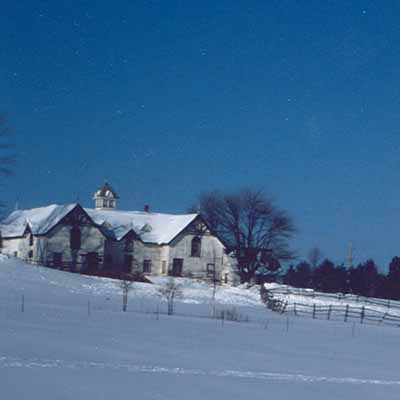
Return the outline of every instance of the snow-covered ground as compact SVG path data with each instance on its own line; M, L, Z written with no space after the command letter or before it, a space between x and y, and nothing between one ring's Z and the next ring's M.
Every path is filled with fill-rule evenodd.
M348 294L334 293L326 293L315 291L311 289L304 289L273 283L266 283L265 287L272 298L276 300L280 300L283 304L287 304L287 309L293 312L295 303L297 311L311 312L310 307L314 305L320 308L331 306L342 313L347 305L349 310L353 310L355 315L362 310L366 317L374 317L371 322L375 319L376 323L380 323L380 317L391 318L391 323L395 325L400 325L400 302L392 300L365 297Z
M366 326L348 324L282 316L265 309L260 302L257 289L219 288L217 292L218 311L235 308L251 321L241 323L209 319L212 288L203 283L180 280L184 288L184 298L177 303L176 316L156 315L155 311L160 303L157 288L165 283L165 279L157 278L154 285L136 283L131 293L127 313L121 312L121 293L115 282L108 279L90 277L26 265L16 260L0 258L0 383L2 399L175 399L290 399L398 399L400 391L397 354L400 336L399 328ZM24 295L24 312L20 311ZM165 310L165 304L161 302L161 310Z

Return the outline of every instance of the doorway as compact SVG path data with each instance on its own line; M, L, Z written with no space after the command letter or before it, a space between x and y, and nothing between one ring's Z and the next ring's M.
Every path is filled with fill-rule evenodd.
M99 261L98 253L96 252L88 252L86 256L86 260L87 270L90 271L95 271L98 269Z
M173 261L172 272L172 276L178 277L182 276L183 264L183 259L179 258L174 258Z

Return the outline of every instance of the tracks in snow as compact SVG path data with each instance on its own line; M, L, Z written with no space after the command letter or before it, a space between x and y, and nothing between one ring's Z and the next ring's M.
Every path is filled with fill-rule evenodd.
M202 376L211 377L250 379L269 381L275 381L313 383L351 384L360 385L373 385L400 386L400 381L392 380L367 379L347 377L342 378L336 377L317 376L298 374L248 371L232 370L212 370L192 369L156 366L137 365L128 363L113 363L90 361L73 361L54 359L33 358L28 359L4 356L0 356L0 369L9 368L40 368L83 369L102 369L126 371L132 373L164 374Z

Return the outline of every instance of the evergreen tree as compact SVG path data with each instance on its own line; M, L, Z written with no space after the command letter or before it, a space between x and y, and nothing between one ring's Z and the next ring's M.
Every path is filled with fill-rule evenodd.
M390 298L398 300L400 299L400 257L396 256L391 261L389 265L389 271L387 277L387 296Z

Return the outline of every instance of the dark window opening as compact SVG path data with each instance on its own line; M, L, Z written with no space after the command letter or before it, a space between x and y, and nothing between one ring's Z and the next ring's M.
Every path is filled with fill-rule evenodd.
M191 256L194 257L200 257L201 255L201 238L199 237L195 237L192 239L191 246Z
M107 268L111 268L113 263L113 260L112 255L109 254L105 255L104 264L104 266Z
M33 258L33 250L29 250L28 253L28 258L31 259Z
M33 246L34 242L34 239L32 234L30 234L29 237L29 246Z
M14 257L18 257L18 252L16 251L14 251L13 255L14 253Z
M123 249L127 252L132 252L134 248L134 244L132 239L126 239L125 244L125 249Z
M124 257L123 272L128 273L130 273L132 268L133 260L133 256L131 255L125 255Z
M56 268L61 269L62 267L63 260L62 253L53 253L53 267Z
M143 272L146 273L151 273L151 260L144 260L143 263Z
M79 250L81 247L81 231L79 227L80 226L74 226L71 228L70 235L70 246L72 250Z
M215 275L215 264L207 264L207 275L208 277L212 277L212 279Z
M224 283L227 284L228 282L228 275L226 272L224 275Z

